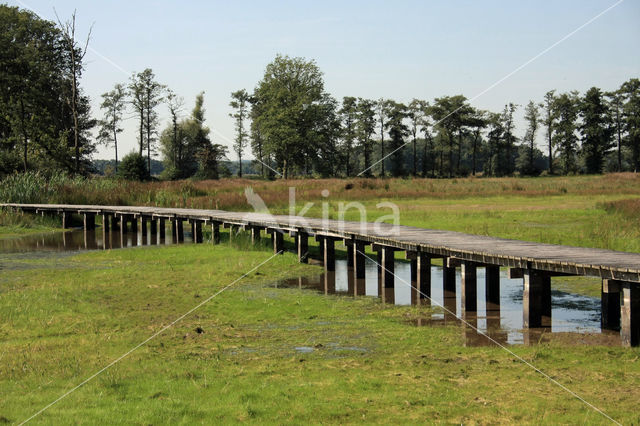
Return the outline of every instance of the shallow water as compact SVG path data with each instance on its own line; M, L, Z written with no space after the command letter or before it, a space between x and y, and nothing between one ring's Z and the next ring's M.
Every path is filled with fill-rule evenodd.
M572 335L577 343L620 346L621 342L619 333L600 330L600 299L552 290L552 322L550 328L523 330L522 298L523 279L509 279L506 270L501 271L500 290L500 306L490 306L488 311L485 301L485 268L477 268L477 312L462 312L460 270L456 271L456 294L446 292L446 298L442 286L442 268L438 266L431 266L431 303L434 313L407 321L416 326L448 324L462 324L467 345L516 344L528 344L557 338L570 343ZM300 277L281 281L275 286L307 288L327 294L336 294L379 297L377 265L373 260L367 258L365 262L365 280L353 280L353 268L348 268L346 260L336 260L336 271L311 277ZM385 289L385 302L400 305L409 305L417 301L411 297L410 263L395 261L395 289Z
M442 267L431 266L431 306L435 308L431 314L408 320L409 324L420 326L461 323L467 345L508 344L526 344L558 338L569 343L616 345L621 345L619 333L606 331L602 332L600 326L600 300L595 298L552 290L552 323L550 328L542 329L522 330L522 301L523 279L509 279L505 270L501 271L500 292L500 306L490 306L488 311L485 301L484 268L477 268L477 312L464 312L464 318L461 307L460 270L456 271L456 294L447 292L446 297L442 287ZM148 232L143 236L141 232L121 234L118 230L104 234L100 228L95 231L76 230L29 235L13 238L0 239L0 263L0 270L19 266L20 259L46 258L50 256L52 260L66 252L157 245L174 244L170 231L166 233L166 238L160 239ZM275 287L295 287L312 289L327 294L337 294L379 297L377 264L368 257L365 261L365 279L353 280L353 269L347 267L346 260L336 259L336 271L309 277L299 277L275 283ZM399 305L416 304L415 291L412 299L409 263L396 261L395 266L395 289L384 289L384 302ZM185 243L193 242L190 233L185 230L184 239Z
M174 243L171 233L167 230L165 239L160 239L149 232L144 236L141 232L135 233L130 232L122 234L118 231L104 233L100 228L95 231L85 231L81 229L76 229L63 232L53 232L27 235L13 238L0 239L0 253L53 252L107 249L116 249L120 248L153 245L165 245ZM185 230L184 235L184 242L192 242L191 234Z

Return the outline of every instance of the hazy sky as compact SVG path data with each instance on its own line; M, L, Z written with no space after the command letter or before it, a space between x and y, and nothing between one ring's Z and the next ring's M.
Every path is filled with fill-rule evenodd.
M94 115L99 117L100 95L119 83L127 82L131 72L152 68L159 80L185 98L185 116L191 111L197 93L205 91L206 120L215 142L229 145L233 135L233 124L229 114L230 93L241 88L251 91L262 76L265 67L278 53L314 59L324 74L326 90L337 98L352 96L376 99L382 97L409 102L413 97L428 100L445 95L463 94L471 99L612 5L616 0L542 1L344 1L224 1L104 1L98 2L28 0L12 1L8 4L32 9L44 18L55 19L54 8L64 20L76 9L81 35L94 23L85 73L81 83L92 101ZM631 77L640 77L640 1L625 0L498 85L471 102L475 107L499 111L508 101L524 105L531 99L539 102L549 89L584 91L593 85L610 91ZM119 153L126 153L136 148L135 119L129 119L121 138ZM101 148L96 158L112 158L112 150ZM168 122L166 106L159 109L163 128ZM525 133L521 121L517 134Z

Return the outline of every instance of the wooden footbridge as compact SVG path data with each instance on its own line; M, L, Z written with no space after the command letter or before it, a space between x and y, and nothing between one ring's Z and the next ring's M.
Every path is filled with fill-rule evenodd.
M335 271L335 241L343 241L347 248L349 266L353 268L354 278L364 278L365 246L370 245L377 254L380 291L394 288L394 251L405 251L407 259L411 260L412 283L418 299L431 297L431 259L443 258L443 290L456 293L455 270L461 268L461 295L463 312L475 312L477 305L477 291L476 268L485 268L486 304L499 304L500 284L500 267L509 268L510 278L523 278L523 324L525 328L549 327L551 323L551 277L572 275L598 277L602 279L602 329L620 329L623 343L628 346L640 346L640 254L599 249L564 246L520 241L404 226L304 218L296 216L273 216L268 214L151 207L82 205L1 204L0 207L10 208L25 212L60 215L63 227L69 227L71 215L82 215L85 230L95 229L97 215L101 216L103 233L119 229L121 237L130 232L150 233L164 240L168 221L174 241L184 241L184 222L190 223L194 243L202 243L202 226L211 226L212 242L220 242L220 228L230 228L230 235L240 228L250 231L253 242L260 239L262 231L271 235L274 252L281 253L284 248L284 232L294 237L299 260L307 262L309 237L313 236L319 244L324 266L327 271Z

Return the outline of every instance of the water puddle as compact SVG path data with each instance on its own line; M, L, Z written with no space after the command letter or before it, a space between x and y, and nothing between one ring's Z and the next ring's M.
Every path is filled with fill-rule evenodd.
M81 229L75 229L64 232L53 232L0 239L0 253L38 253L42 257L44 252L82 251L86 250L113 249L141 246L175 244L167 228L166 237L161 239L149 232L145 235L140 232L136 233L129 232L122 234L118 231L104 233L99 229L95 231L85 231ZM184 242L188 243L192 241L190 232L184 231Z
M485 303L484 268L477 268L477 312L461 312L460 270L456 271L456 292L442 292L442 267L434 266L431 269L432 295L431 309L421 317L407 317L407 323L416 326L460 325L466 345L479 346L497 344L532 344L540 342L559 341L569 344L621 345L619 333L600 330L600 300L595 298L552 290L552 321L551 328L522 330L522 279L509 279L505 271L501 271L500 306L489 306ZM140 232L122 234L118 231L104 233L101 229L94 231L76 229L65 232L55 232L0 239L0 270L14 268L29 268L33 266L26 263L21 265L22 261L36 259L52 259L81 251L175 244L169 231L162 240L149 232L145 235ZM395 262L395 288L379 292L377 264L369 259L365 260L365 279L353 279L353 269L348 268L346 260L337 259L335 271L314 276L293 278L275 283L274 287L302 288L314 290L324 294L338 294L356 296L383 297L386 304L411 305L419 302L410 286L410 264L406 262ZM184 243L192 242L191 234L185 230ZM299 347L294 349L301 353L314 348Z
M477 312L462 312L460 271L456 271L456 292L444 292L442 287L442 267L432 265L431 272L432 291L431 311L418 318L407 317L407 323L416 326L459 325L463 331L465 344L469 346L482 346L500 344L533 344L552 341L559 341L569 344L587 344L617 346L621 345L620 334L614 331L601 330L600 321L601 316L599 299L575 294L552 290L552 322L550 328L532 329L523 329L522 299L523 279L509 279L506 271L501 271L500 304L487 306L485 299L485 272L483 268L477 269ZM366 258L364 279L353 279L353 268L348 268L346 260L336 260L336 271L324 273L316 276L292 278L275 283L274 287L310 289L325 294L380 297L376 263ZM415 293L411 291L410 264L406 262L395 262L395 289L383 289L385 304L408 305L417 304Z

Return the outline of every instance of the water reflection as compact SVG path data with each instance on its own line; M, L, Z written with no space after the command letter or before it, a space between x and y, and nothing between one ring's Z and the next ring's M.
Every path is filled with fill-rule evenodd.
M501 344L533 344L568 335L575 335L578 342L620 346L619 333L600 332L600 301L594 298L552 290L552 305L553 313L551 327L523 330L522 299L523 284L522 279L509 279L505 271L499 273L500 283L499 294L494 286L488 287L494 294L486 294L486 280L484 268L477 268L477 312L463 311L461 301L461 278L459 270L450 270L455 280L449 278L447 291L443 289L443 267L431 266L431 299L420 299L415 289L410 286L411 278L410 263L395 262L395 288L381 288L378 278L378 268L375 262L365 259L365 278L355 279L353 267L348 267L346 260L336 260L336 271L308 278L302 287L298 279L280 281L277 286L305 288L329 294L381 297L385 303L400 305L421 304L432 307L425 316L410 320L411 324L418 326L435 325L461 325L467 346L479 346Z
M105 231L103 227L96 230L88 230L76 229L63 232L54 232L28 235L15 238L0 238L0 253L21 253L37 251L77 251L103 249L116 249L130 247L156 245L174 244L175 242L170 233L166 233L166 237L160 238L160 232L152 233L148 230L144 234L139 228L137 232L122 232L118 227L111 231ZM191 233L185 232L184 237L185 242L192 242Z

